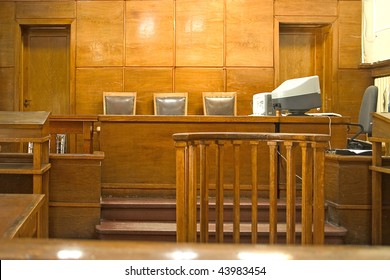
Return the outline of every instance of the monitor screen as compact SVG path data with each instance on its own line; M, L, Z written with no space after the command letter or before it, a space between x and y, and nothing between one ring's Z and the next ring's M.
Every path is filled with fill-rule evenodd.
M296 115L303 115L309 110L314 108L318 108L322 106L320 85L318 76L309 76L307 77L297 78L284 81L279 87L272 91L272 102L274 107L278 107L283 110L287 110L289 114Z

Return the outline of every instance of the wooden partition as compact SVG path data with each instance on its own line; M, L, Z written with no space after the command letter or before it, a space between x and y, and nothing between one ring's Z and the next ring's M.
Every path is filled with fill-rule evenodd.
M326 135L314 134L253 133L252 133L181 133L173 135L176 148L176 208L177 242L197 242L198 220L200 231L200 242L207 243L210 237L209 230L215 226L215 242L223 243L225 238L231 231L233 243L240 243L242 227L250 227L251 239L252 243L257 243L258 233L262 221L258 219L258 191L259 171L263 168L269 168L269 199L270 203L269 218L269 244L276 244L280 225L277 218L278 182L280 173L285 172L287 190L286 195L286 244L292 244L296 243L296 201L297 197L296 186L297 177L296 168L298 156L297 151L301 151L301 157L302 207L302 221L301 244L324 244L324 166L325 148L330 137ZM242 195L240 188L242 182L240 173L247 168L241 168L244 162L241 156L247 149L250 154L249 168L251 180L251 224L241 223L240 211ZM232 174L233 194L233 216L231 220L226 220L224 213L225 205L225 181L227 173ZM209 215L210 199L215 199L215 224ZM279 161L280 157L286 161L286 169L281 171ZM215 196L210 195L209 190L213 182L216 190ZM262 149L269 150L269 156L265 158ZM282 146L286 151L284 156L280 153ZM200 211L199 216L197 208L198 200L200 205ZM269 147L264 147L263 143Z
M50 161L52 165L49 184L50 188L49 199L49 238L68 238L91 239L96 238L95 227L100 221L100 211L101 207L100 203L101 193L101 166L104 159L104 152L96 151L92 154L50 154Z
M58 134L62 134L66 135L67 140L66 147L66 152L75 154L76 153L80 154L81 153L93 153L94 149L94 125L97 121L97 116L90 115L92 116L51 116L49 120L49 129L51 138L50 153L58 153L58 144L56 138Z
M172 137L173 133L192 132L261 132L273 133L281 131L295 132L318 133L328 134L332 130L330 141L333 147L345 148L348 128L344 125L350 118L326 117L285 117L267 116L261 117L249 116L223 117L190 115L186 116L109 116L99 115L100 128L100 148L105 154L105 159L102 164L102 195L122 196L138 190L162 190L175 193L175 152ZM259 177L260 188L267 196L268 184L268 170ZM250 177L248 173L244 173L245 184L241 187L249 189ZM249 155L244 161L249 162Z

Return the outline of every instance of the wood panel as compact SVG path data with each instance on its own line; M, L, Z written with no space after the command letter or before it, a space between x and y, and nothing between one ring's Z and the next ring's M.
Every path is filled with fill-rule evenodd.
M50 160L52 167L50 174L49 213L49 238L95 238L95 227L99 222L100 216L101 178L101 163L104 158L104 153L100 152L96 152L92 154L50 154Z
M92 239L96 238L95 226L100 222L100 207L84 207L80 206L68 207L58 206L56 207L50 207L49 212L49 238L84 239Z
M103 91L123 91L123 70L118 68L79 68L76 72L76 114L103 114Z
M131 189L143 188L162 189L175 189L175 150L172 135L179 132L226 131L238 132L242 131L255 132L261 131L266 132L273 132L275 117L269 117L260 122L257 117L217 117L195 116L176 117L162 116L138 116L130 117L100 116L101 126L100 138L101 150L105 152L105 159L102 164L102 184L109 184L120 185ZM268 176L263 176L263 180L267 180Z
M14 96L13 92L14 86L14 71L16 70L13 67L9 68L0 68L0 90L1 94L0 103L0 110L5 111L10 111L14 109ZM0 60L1 62L1 58L0 56Z
M105 159L102 164L102 191L108 195L118 189L134 191L142 189L167 190L175 188L175 155L172 137L173 133L188 132L276 132L276 124L280 124L282 132L329 133L329 120L325 118L297 117L288 118L266 117L248 117L244 116L232 117L190 116L180 117L158 116L106 116L100 115L99 119L101 123L100 140L101 150L105 152ZM336 118L332 123L331 140L335 147L344 147L346 143L346 126L341 123L349 122L347 118ZM249 168L243 167L243 180L249 184ZM267 170L262 170L266 173L259 176L260 180L268 180ZM243 155L243 162L250 162L250 155ZM226 152L229 157L234 153ZM262 186L267 185L262 181Z
M339 4L339 68L357 68L361 62L361 21L355 19L361 17L361 1L340 1Z
M123 65L124 49L124 6L123 1L77 1L77 39L76 54L76 66L119 66Z
M300 30L294 30L292 27L285 30L281 29L279 38L280 42L279 59L279 80L282 82L288 79L309 76L316 74L316 39L317 35L311 32L307 32ZM286 30L290 29L290 31Z
M224 85L225 83L225 71L221 68L177 68L175 71L175 83L174 87L175 91L180 92L188 92L189 101L188 112L189 115L203 115L203 111L202 92L225 91Z
M126 12L125 16L126 20L126 66L172 66L174 62L173 57L174 53L173 49L174 45L174 1L126 1Z
M271 92L274 88L274 72L272 68L229 68L226 70L227 82L227 91L237 92L238 96L237 103L237 115L248 115L253 113L252 106L253 94L261 92Z
M369 70L363 71L357 71L352 69L350 70L338 70L338 95L333 97L337 100L335 100L334 106L334 111L347 116L350 116L353 122L357 122L361 103L364 92L367 86L371 85L373 82L370 71Z
M1 37L0 44L0 67L8 67L15 66L15 58L14 54L15 48L14 41L15 43L15 23L14 19L15 9L15 3L9 2L0 2L0 26L1 24L0 33L0 39Z
M31 19L54 18L67 18L67 19L76 17L76 1L57 1L49 3L45 2L36 2L38 1L30 2L27 1L23 2L16 2L16 18L21 19L25 19L29 18Z
M176 66L223 66L223 55L224 23L223 25L224 13L224 0L187 0L183 1L176 1Z
M275 0L274 5L274 11L275 15L283 15L300 16L304 15L309 16L319 15L323 16L325 15L329 16L333 16L337 15L338 0Z
M125 68L125 87L124 85L125 91L137 92L137 110L136 114L147 115L153 115L153 93L158 92L173 92L173 72L172 68Z
M226 66L263 66L273 67L273 56L271 54L273 50L273 0L246 0L234 1L228 0L226 4Z
M334 117L330 118L326 117L317 117L309 118L306 116L302 117L298 116L291 116L287 117L281 117L279 123L279 132L284 133L306 133L331 134L331 140L328 148L334 149L337 148L346 148L347 144L347 126L344 124L350 122L349 117L339 118L341 117Z
M347 233L344 240L348 244L371 244L371 174L369 167L372 161L371 156L346 156L326 154L325 177L325 197L328 205L327 216L330 222L341 226L347 228ZM390 200L389 175L385 175L383 182L383 201L385 206L383 210L383 232L388 233L390 230L390 224L386 222L389 214L389 207L387 206ZM390 244L390 237L388 234L383 234L383 240L384 244ZM385 159L386 165L390 162Z

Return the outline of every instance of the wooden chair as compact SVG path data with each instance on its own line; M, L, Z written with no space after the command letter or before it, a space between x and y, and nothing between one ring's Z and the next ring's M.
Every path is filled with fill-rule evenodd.
M103 92L103 106L105 115L135 115L136 109L136 92Z
M187 115L188 99L188 93L154 93L154 115Z
M236 92L203 92L202 96L203 98L203 107L204 115L230 115L237 116L237 96Z

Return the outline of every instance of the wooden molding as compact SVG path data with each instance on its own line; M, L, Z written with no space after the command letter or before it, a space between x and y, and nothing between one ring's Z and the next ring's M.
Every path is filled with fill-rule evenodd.
M390 76L390 59L386 60L372 63L363 63L359 65L359 68L362 69L371 69L373 79L374 78L382 77L386 76Z

